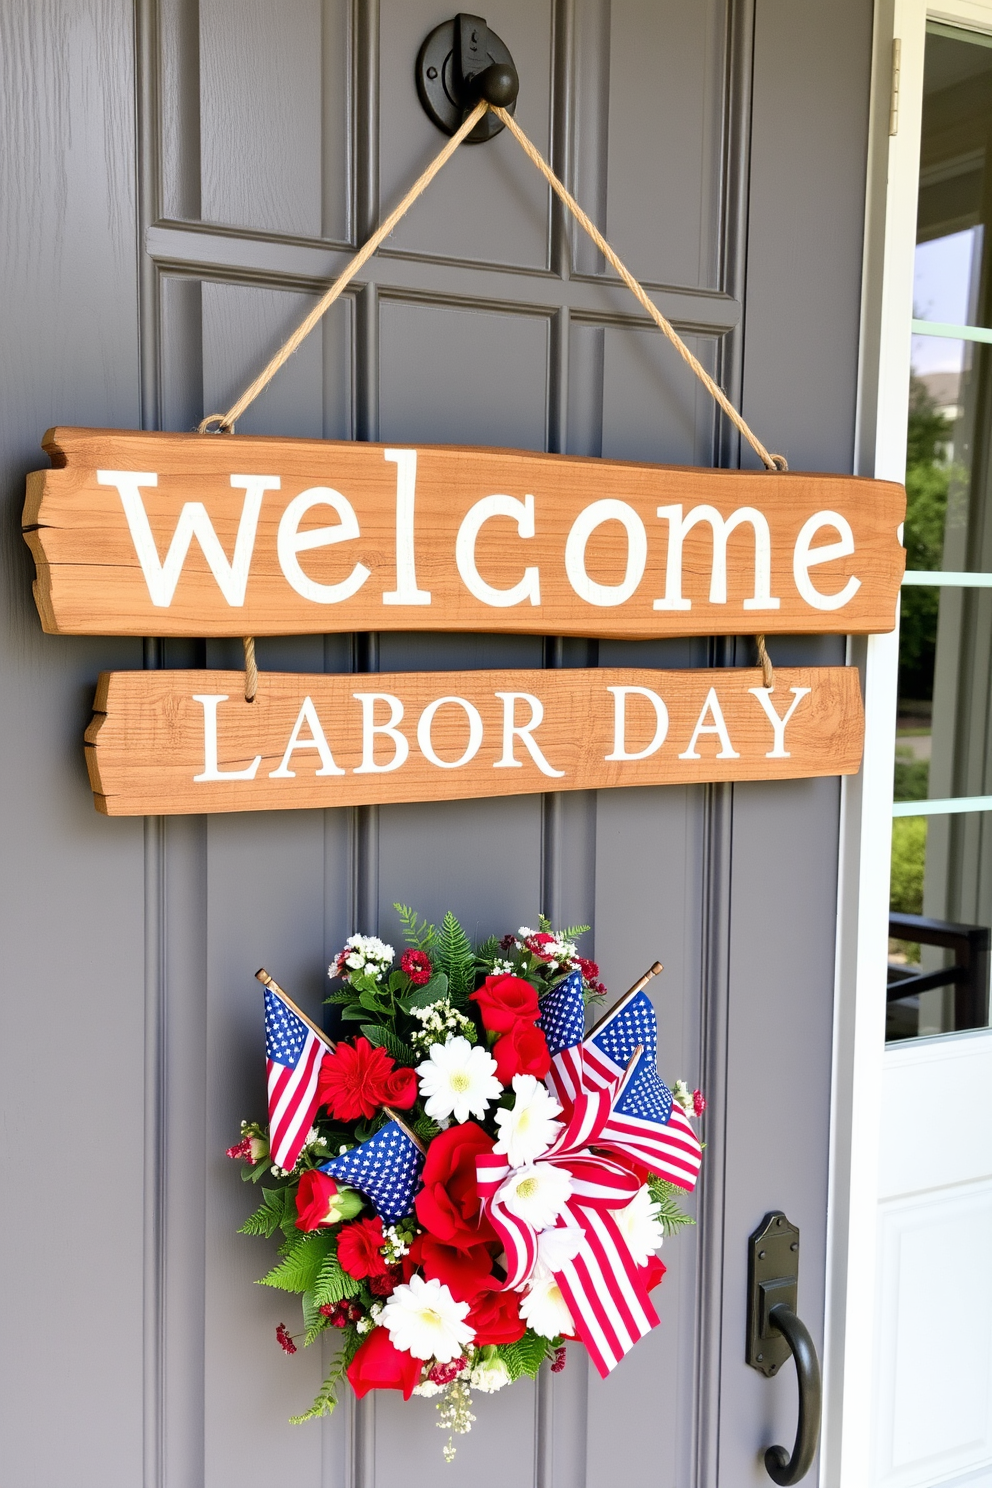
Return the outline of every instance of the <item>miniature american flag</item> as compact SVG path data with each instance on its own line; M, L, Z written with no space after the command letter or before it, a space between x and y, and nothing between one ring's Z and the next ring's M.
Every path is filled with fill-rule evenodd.
M540 1000L540 1016L537 1021L538 1026L544 1033L550 1053L554 1055L581 1042L583 1037L585 1024L585 1004L582 987L582 973L574 969L568 976Z
M645 1061L653 1067L657 1064L658 1042L656 1013L649 997L642 989L627 1000L622 1000L594 1031L586 1042L588 1073L602 1085L607 1085L623 1074L638 1046L644 1049Z
M687 1116L662 1081L653 1062L644 1050L632 1065L615 1098L610 1116L597 1139L600 1144L620 1147L667 1181L689 1191L694 1187L701 1166L702 1148Z
M325 1045L317 1035L274 991L267 987L264 992L270 1150L273 1162L286 1171L293 1170L311 1126L318 1102L317 1083Z
M412 1211L414 1198L421 1185L424 1156L416 1144L396 1121L392 1121L363 1143L321 1165L321 1169L370 1197L383 1221L394 1223L406 1217Z

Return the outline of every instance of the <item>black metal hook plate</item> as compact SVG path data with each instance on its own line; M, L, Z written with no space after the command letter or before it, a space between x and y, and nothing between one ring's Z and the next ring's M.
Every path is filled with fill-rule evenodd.
M416 63L416 78L418 94L425 111L438 128L450 135L455 133L472 107L482 98L504 107L511 113L515 111L518 79L511 55L503 42L481 17L461 13L438 26L423 41ZM488 111L467 137L466 143L484 142L502 131L505 125Z
M799 1230L778 1210L766 1215L762 1223L749 1239L748 1318L746 1363L772 1377L790 1356L790 1348L785 1338L769 1319L770 1308L781 1302L794 1311L797 1303L799 1248Z

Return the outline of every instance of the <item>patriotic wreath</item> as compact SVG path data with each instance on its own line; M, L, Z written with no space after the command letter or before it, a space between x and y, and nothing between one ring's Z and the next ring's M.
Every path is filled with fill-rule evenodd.
M659 1320L649 1295L667 1270L657 1254L664 1236L691 1222L677 1198L695 1185L703 1152L690 1118L701 1116L706 1101L680 1080L671 1092L657 1072L657 1024L645 987L657 965L586 1034L586 1004L606 996L597 965L579 955L574 942L589 926L555 932L547 920L474 948L452 913L437 927L397 904L408 944L394 967L394 949L374 936L352 935L329 969L338 1039L321 1032L264 970L269 1126L246 1122L228 1157L243 1160L242 1178L262 1185L262 1201L240 1232L281 1238L280 1261L261 1284L302 1294L303 1335L277 1327L277 1340L288 1355L334 1328L341 1345L313 1405L294 1422L329 1414L345 1377L358 1397L381 1388L437 1398L446 1461L454 1457L453 1435L470 1430L472 1391L491 1393L549 1363L555 1373L564 1367L567 1342L582 1343L603 1378Z

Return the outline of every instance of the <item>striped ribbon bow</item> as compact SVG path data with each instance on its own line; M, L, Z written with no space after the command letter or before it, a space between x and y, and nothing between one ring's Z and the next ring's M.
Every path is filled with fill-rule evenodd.
M639 1178L620 1162L593 1148L597 1146L628 1153L644 1166L654 1166L641 1150L626 1144L611 1122L614 1104L633 1075L640 1058L639 1050L625 1074L604 1087L585 1079L582 1046L573 1051L578 1088L565 1111L565 1123L553 1146L536 1161L536 1165L549 1164L568 1173L572 1191L554 1228L568 1232L569 1243L548 1247L549 1265L573 1319L577 1332L604 1379L631 1348L659 1322L637 1265L611 1211L628 1205L641 1186ZM501 1154L485 1153L477 1160L477 1184L483 1207L505 1249L507 1260L506 1289L519 1289L531 1278L539 1261L538 1231L509 1208L501 1190L514 1171Z

